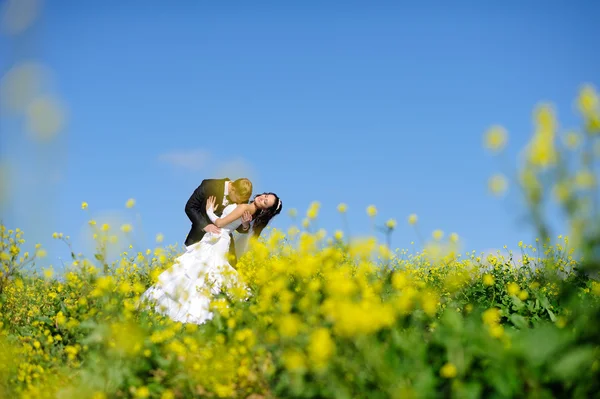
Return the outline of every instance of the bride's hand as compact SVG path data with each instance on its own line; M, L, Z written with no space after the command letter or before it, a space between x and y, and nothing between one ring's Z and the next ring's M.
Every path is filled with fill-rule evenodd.
M215 202L216 200L215 196L210 196L207 201L206 206L206 211L208 211L212 208L214 209Z

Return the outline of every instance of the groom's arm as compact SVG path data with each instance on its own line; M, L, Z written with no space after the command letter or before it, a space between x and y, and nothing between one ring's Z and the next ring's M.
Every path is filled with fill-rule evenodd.
M190 197L187 202L185 208L186 214L192 223L197 225L203 229L211 223L205 212L206 201L209 182L207 180L203 180L201 184Z

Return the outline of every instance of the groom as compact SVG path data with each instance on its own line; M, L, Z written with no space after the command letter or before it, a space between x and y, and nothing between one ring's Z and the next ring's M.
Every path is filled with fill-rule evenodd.
M211 196L216 196L216 204L215 215L220 216L224 207L232 203L248 203L252 192L252 184L248 178L242 178L232 181L228 178L222 179L205 179L196 189L188 200L185 207L185 211L192 224L191 229L185 241L185 246L190 246L200 241L206 232L216 233L220 233L220 229L211 222L206 212L206 205L207 199ZM236 230L240 233L248 233L252 216L246 213L242 217L242 225ZM234 241L232 235L230 235L229 259L231 266L235 267L237 260Z

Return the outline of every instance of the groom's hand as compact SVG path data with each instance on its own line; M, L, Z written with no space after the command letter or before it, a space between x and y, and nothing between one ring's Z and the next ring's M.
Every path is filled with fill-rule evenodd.
M207 224L209 225L205 226L204 231L208 233L219 234L220 234L221 231L222 230L213 224Z

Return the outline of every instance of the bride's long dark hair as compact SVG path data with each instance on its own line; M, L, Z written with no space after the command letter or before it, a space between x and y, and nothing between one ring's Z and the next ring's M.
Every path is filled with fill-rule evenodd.
M274 204L270 207L265 209L258 209L253 221L253 225L252 229L254 237L258 238L263 230L267 225L272 218L280 213L282 209L282 202L278 196L274 193L270 192L266 193L259 194L254 197L253 202L259 195L273 195L275 198Z

